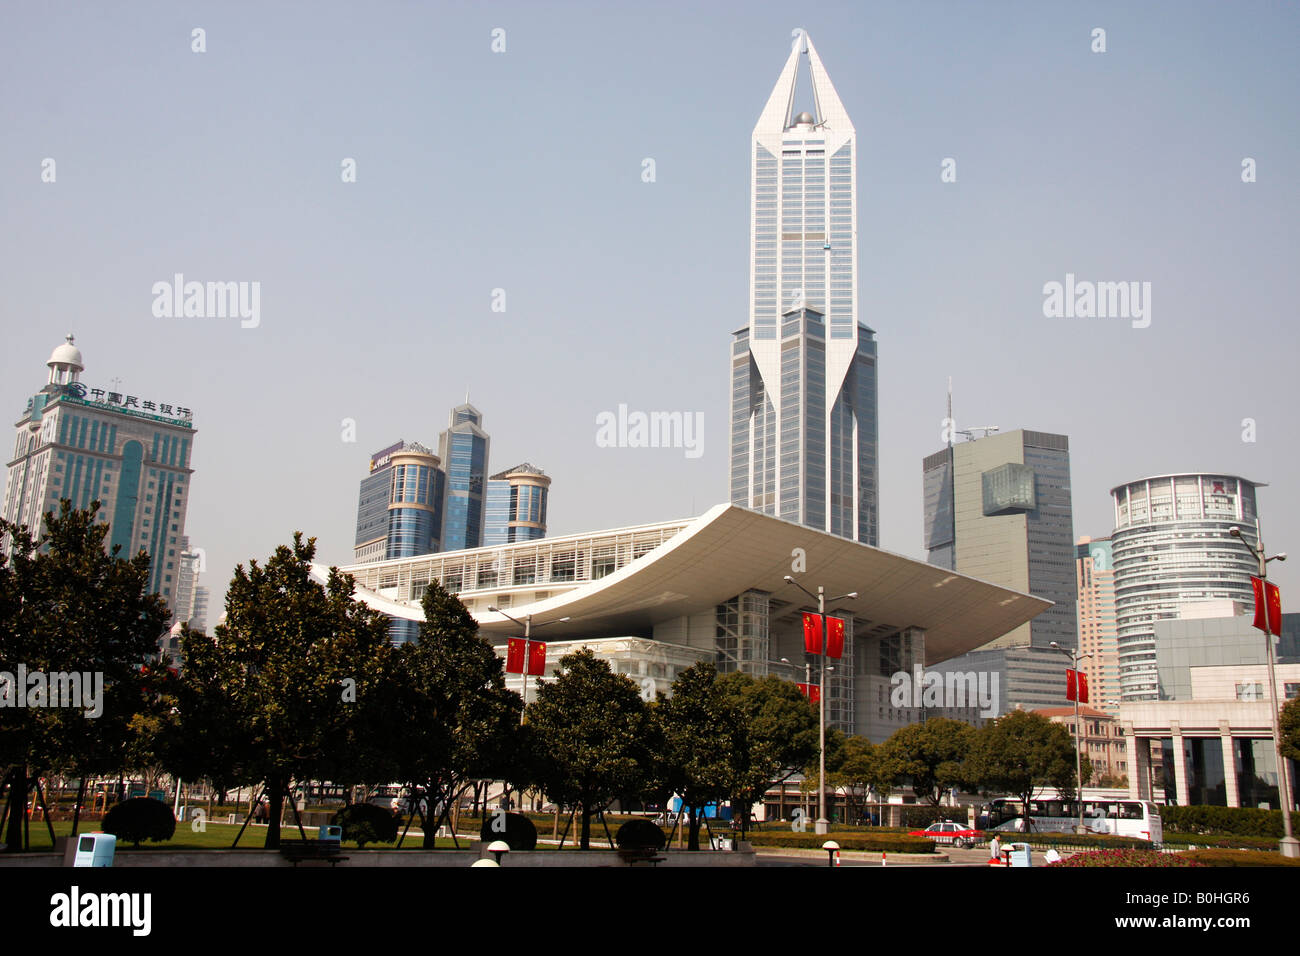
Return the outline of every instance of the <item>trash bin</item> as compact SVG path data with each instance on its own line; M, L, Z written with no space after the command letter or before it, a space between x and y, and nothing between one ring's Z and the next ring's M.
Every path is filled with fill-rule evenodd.
M99 832L84 834L79 837L73 867L111 867L113 863L116 839L115 835Z
M1032 866L1032 857L1030 845L1026 843L1011 843L1009 858L1011 867L1025 867L1027 868Z
M318 832L318 842L323 843L333 843L337 844L341 843L341 826L337 825L320 825Z

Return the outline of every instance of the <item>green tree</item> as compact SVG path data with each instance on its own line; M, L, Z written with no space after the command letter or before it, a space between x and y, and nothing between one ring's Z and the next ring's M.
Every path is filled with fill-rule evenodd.
M770 675L759 679L741 672L731 672L720 677L716 685L745 718L748 745L742 756L731 796L734 816L739 816L743 832L747 829L750 807L762 802L766 793L803 769L816 758L818 743L818 727L816 713L795 684Z
M882 744L880 758L896 782L902 777L910 778L913 794L937 807L946 793L966 783L966 770L964 764L971 751L976 733L973 727L963 722L946 718L936 717L922 722L901 727Z
M316 543L295 532L293 546L279 546L264 567L250 560L248 572L238 565L227 593L225 623L216 627L212 637L187 631L182 634L184 666L179 697L182 735L189 758L177 758L182 766L199 760L206 771L186 765L187 775L265 781L268 797L269 826L265 846L279 847L282 806L294 780L319 779L339 766L338 754L349 748L349 727L368 706L378 706L389 648L387 618L352 598L354 580L332 568L324 588L309 577ZM212 751L195 753L195 746L211 744Z
M1076 769L1074 744L1065 725L1054 723L1040 714L1017 710L987 724L976 733L970 759L969 778L984 789L1002 791L1017 795L1026 808L1036 789L1050 786L1067 793L1073 792Z
M641 792L652 753L650 736L653 728L646 702L641 697L637 685L626 676L612 673L608 664L586 649L564 656L558 676L539 685L536 699L525 711L539 745L538 783L556 803L577 808L581 816L580 848L590 847L590 816L607 808L616 798Z
M488 642L478 636L477 624L461 602L434 581L426 590L422 603L425 615L417 642L402 645L398 651L394 689L390 705L395 713L393 726L402 728L393 741L396 764L395 778L407 782L424 824L423 846L432 849L438 829L473 780L509 778L516 775L510 759L519 752L521 697L505 688L503 663ZM424 811L419 810L421 796L427 798ZM432 822L425 814L433 810Z
M682 671L672 685L672 694L653 708L659 727L658 759L665 791L681 796L689 821L688 849L698 850L702 812L710 803L719 803L736 793L739 779L746 769L749 744L745 715L719 685L714 664L702 662Z
M82 675L82 700L98 698L99 711L66 701L59 707L48 706L0 708L0 761L8 788L8 850L24 849L22 822L32 782L50 770L78 777L118 770L126 760L132 718L152 705L151 680L141 672L146 661L155 656L169 616L164 600L148 590L149 558L143 551L128 561L104 550L109 526L97 521L98 500L87 510L76 510L64 499L57 517L50 511L44 515L45 532L35 541L26 527L0 521L0 537L11 541L11 557L0 560L0 670L16 675L20 663L28 673ZM8 693L27 692L31 687L9 686ZM60 691L71 685L60 681Z
M884 757L881 749L864 736L853 735L844 740L843 757L834 773L828 771L828 781L831 785L844 790L847 801L860 818L866 814L866 798L869 790L874 790L883 797L889 793L898 774L895 768Z
M1280 743L1283 757L1300 762L1300 697L1287 702L1282 709L1279 716L1281 739Z

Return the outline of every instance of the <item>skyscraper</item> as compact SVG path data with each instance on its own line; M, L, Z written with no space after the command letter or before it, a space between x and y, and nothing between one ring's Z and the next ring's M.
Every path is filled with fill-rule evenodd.
M878 544L876 344L873 331L858 320L854 128L811 42L801 32L753 132L751 156L751 275L748 325L734 333L731 356L732 392L730 490L731 502L871 545ZM799 69L806 61L808 109L795 113Z
M356 562L370 562L430 553L441 550L445 478L438 459L429 448L414 442L400 441L377 452L371 457L369 474L360 482L354 552Z
M1093 705L1104 710L1112 711L1120 693L1119 682L1113 557L1109 537L1095 539L1085 536L1078 539L1076 566L1078 585L1078 610L1079 652L1091 656L1080 665L1087 675Z
M482 429L482 414L473 406L467 403L452 409L449 428L440 434L439 455L447 476L444 515L443 550L459 550L479 547L483 542L486 487L490 437Z
M105 547L121 546L120 556L129 557L144 549L150 556L148 588L162 596L174 612L179 583L190 481L194 430L190 409L100 388L88 389L79 379L85 363L70 334L46 362L49 371L46 385L30 399L17 427L15 446L8 468L2 517L29 528L34 537L43 532L43 512L58 512L60 499L69 499L75 508L87 508L93 499L102 502L98 518L111 526Z
M1155 621L1176 618L1185 604L1226 599L1253 606L1252 574L1257 573L1257 563L1246 547L1228 534L1230 527L1239 526L1243 539L1258 547L1255 523L1257 518L1256 483L1237 476L1214 473L1182 473L1141 479L1112 488L1116 525L1111 537L1114 565L1114 581L1121 701L1158 700L1158 686Z
M539 469L527 462L491 476L488 482L484 546L490 546L544 538L546 533L547 505L551 480Z
M1055 602L1054 606L987 646L1048 647L1053 640L1068 648L1077 644L1075 559L1068 445L1068 437L1022 429L958 443L924 458L925 543L930 563Z

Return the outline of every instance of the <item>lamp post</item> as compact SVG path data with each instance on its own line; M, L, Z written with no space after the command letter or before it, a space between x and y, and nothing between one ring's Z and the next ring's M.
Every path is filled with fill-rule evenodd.
M529 643L531 638L532 614L527 614L524 621L520 621L497 607L489 606L488 611L498 613L524 628L524 638L525 642L524 653L525 664L523 671L523 700L526 707L527 702L528 682L529 675L528 670ZM571 617L567 616L559 619L538 625L539 628L569 621ZM521 709L521 726L523 722L523 713Z
M1283 857L1300 858L1300 844L1293 835L1291 820L1292 795L1286 758L1282 755L1275 668L1275 656L1268 609L1267 562L1275 560L1287 560L1285 551L1269 558L1265 555L1259 522L1256 518L1256 539L1259 543L1258 549L1244 538L1239 527L1234 526L1229 529L1229 534L1239 540L1258 561L1259 576L1263 582L1261 589L1264 603L1262 614L1257 610L1257 617L1262 618L1266 637L1266 648L1270 689L1269 706L1275 754L1278 769L1279 801L1282 812L1284 835L1278 847Z
M818 613L821 626L821 637L819 653L820 668L819 683L819 770L818 793L818 817L815 823L815 834L822 835L829 832L829 823L826 817L825 755L825 685L827 640L828 636L825 610L826 600L823 586L819 585L816 595L801 585L789 575L785 575L783 580L793 585L818 602ZM852 592L829 600L857 599L857 592Z
M1078 664L1080 660L1089 658L1093 655L1078 655L1076 651L1067 650L1054 641L1049 645L1071 658L1072 668L1076 673L1076 681L1074 698L1074 722L1076 757L1076 775L1077 785L1076 800L1078 811L1078 821L1076 833L1084 833L1083 814L1083 786L1081 766L1080 719L1078 683L1077 685Z

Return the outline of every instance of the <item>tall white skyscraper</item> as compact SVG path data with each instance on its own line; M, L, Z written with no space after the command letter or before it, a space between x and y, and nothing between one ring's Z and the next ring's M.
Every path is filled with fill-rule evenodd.
M735 332L732 348L732 423L730 477L731 502L872 545L878 544L876 343L873 330L858 321L855 131L811 41L801 32L755 128L752 142L751 293L748 326ZM807 72L805 104L797 103L803 66Z

